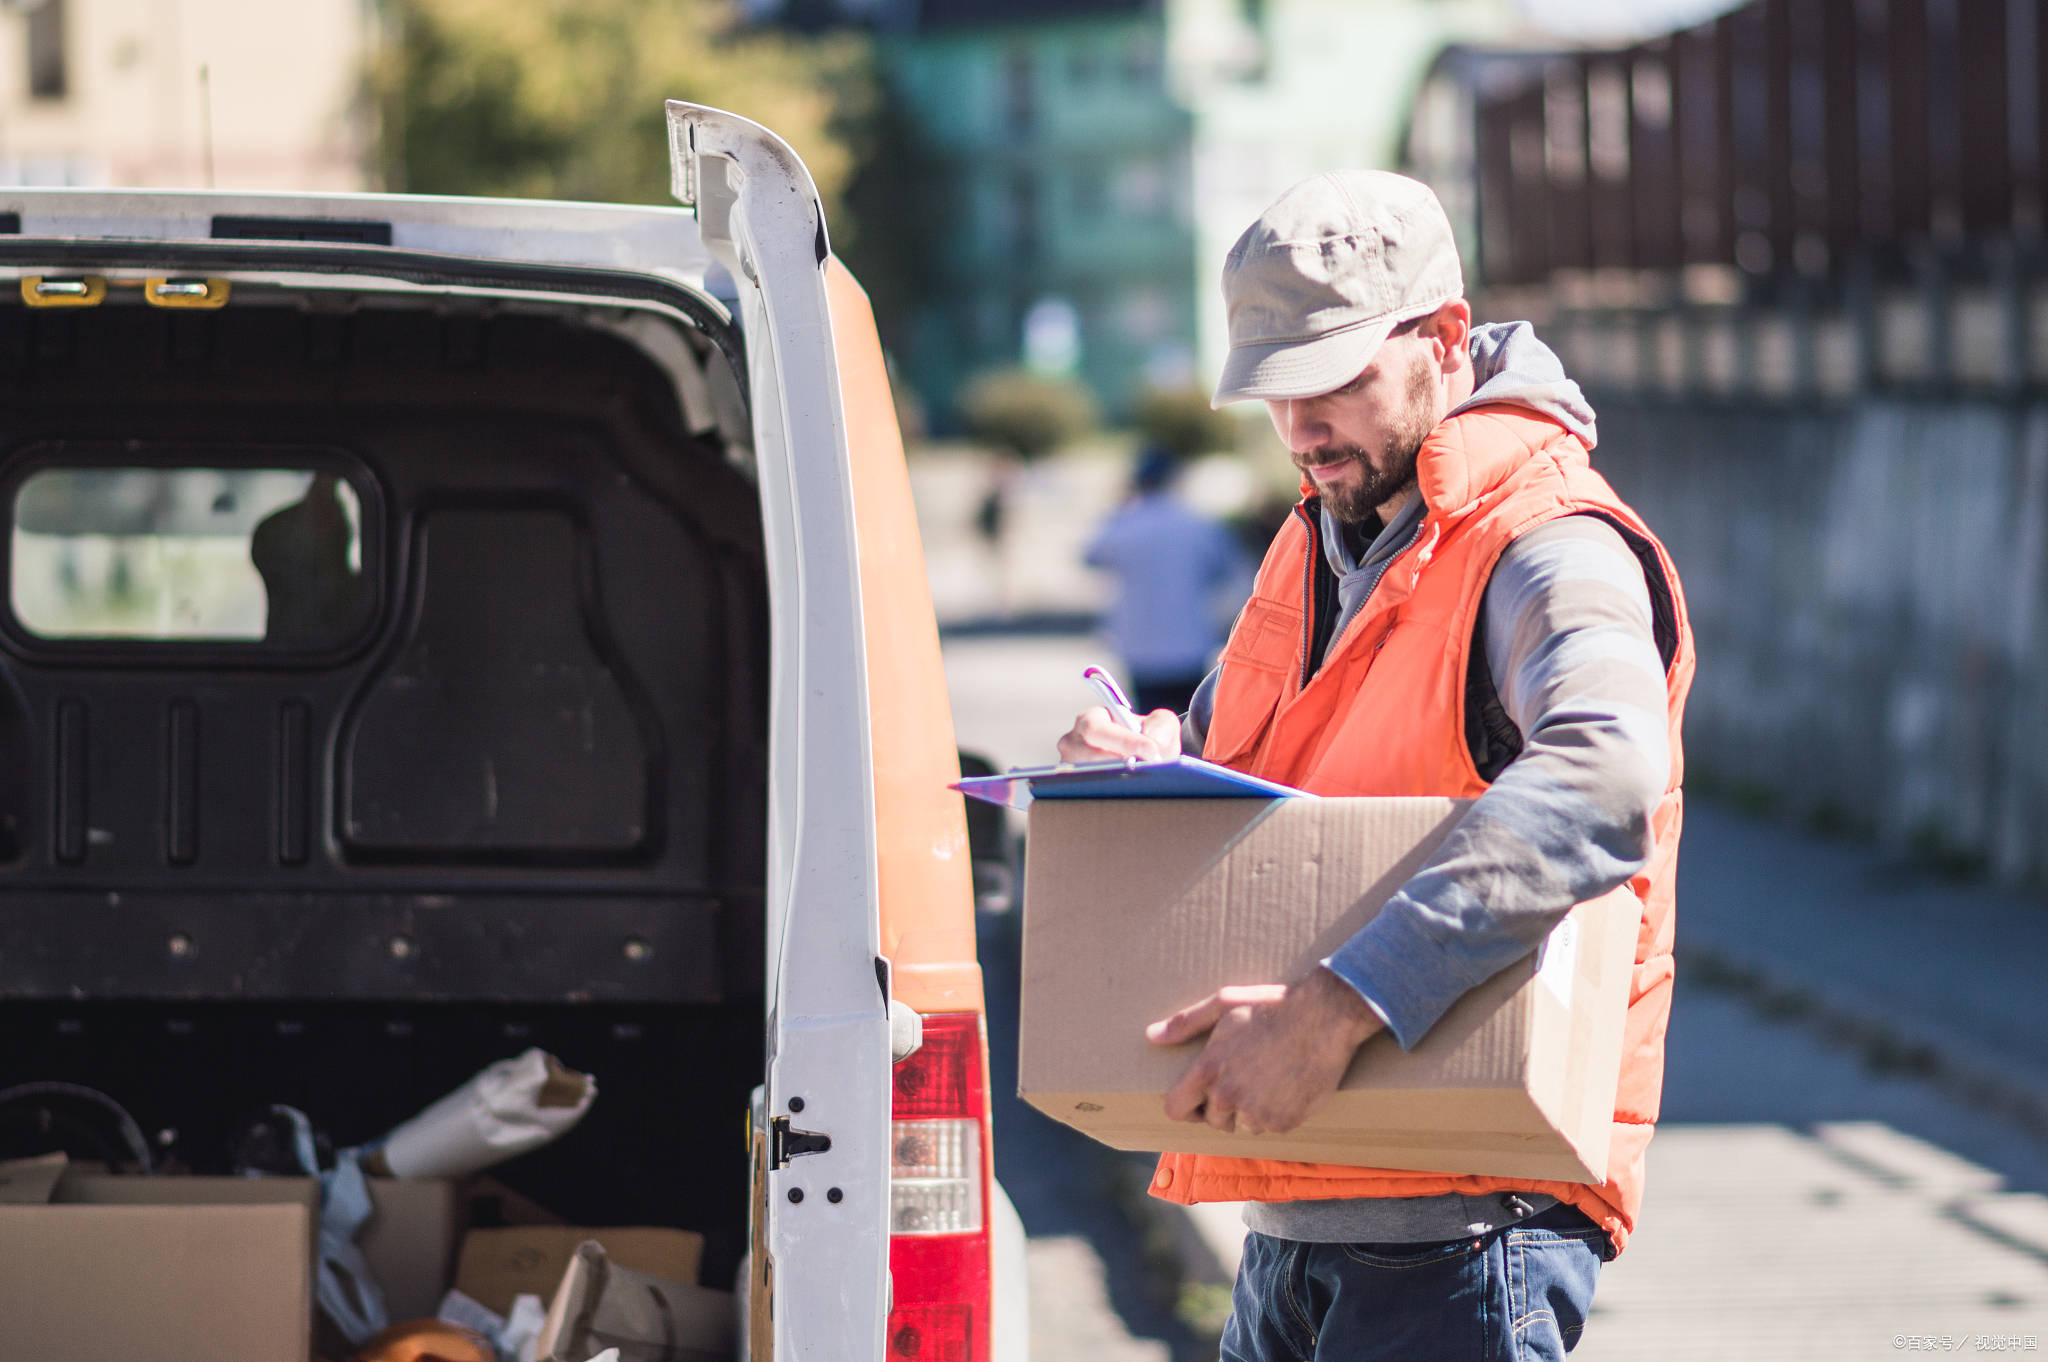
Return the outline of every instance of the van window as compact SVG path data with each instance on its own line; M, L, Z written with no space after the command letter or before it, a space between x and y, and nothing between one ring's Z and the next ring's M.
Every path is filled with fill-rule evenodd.
M13 497L9 597L15 619L28 633L47 640L122 640L257 642L304 650L342 644L358 630L370 603L363 585L362 498L345 475L311 468L185 467L45 467L21 480Z

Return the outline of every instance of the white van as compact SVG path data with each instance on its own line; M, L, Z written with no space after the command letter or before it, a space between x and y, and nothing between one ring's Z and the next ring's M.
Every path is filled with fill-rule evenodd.
M1023 1358L1023 1232L992 1174L988 1071L968 840L939 648L884 366L865 297L834 256L809 174L774 134L732 114L675 102L668 109L677 209L395 196L0 190L0 265L20 295L0 306L0 480L11 518L0 676L0 1086L50 1080L113 1094L136 1116L154 1161L205 1170L246 1110L285 1101L329 1124L337 1145L368 1139L493 1059L539 1044L597 1075L600 1096L582 1127L503 1172L505 1182L578 1224L677 1224L705 1235L705 1284L740 1289L742 1356L761 1359Z

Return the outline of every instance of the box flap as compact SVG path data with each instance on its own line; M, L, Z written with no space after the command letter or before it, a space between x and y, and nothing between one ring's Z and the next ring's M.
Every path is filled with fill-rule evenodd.
M367 1178L373 1213L357 1233L357 1242L385 1298L388 1315L392 1321L433 1317L452 1279L455 1250L462 1231L457 1184L449 1179L399 1179Z
M43 1204L49 1201L57 1184L65 1173L69 1160L66 1154L57 1152L40 1156L0 1161L0 1204Z

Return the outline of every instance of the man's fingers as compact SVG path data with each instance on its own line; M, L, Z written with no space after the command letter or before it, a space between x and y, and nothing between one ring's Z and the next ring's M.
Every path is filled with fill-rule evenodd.
M1159 749L1159 759L1170 759L1181 754L1182 725L1180 717L1171 710L1160 709L1143 716L1140 722L1145 736Z
M1200 1121L1205 1119L1205 1107L1208 1097L1209 1073L1204 1065L1197 1061L1166 1094L1164 1105L1169 1119L1177 1121Z
M1213 994L1197 1003L1168 1017L1149 1024L1146 1029L1147 1038L1154 1043L1175 1046L1211 1030L1229 1005L1220 993Z
M1067 762L1132 758L1143 760L1157 760L1173 753L1162 751L1160 744L1147 734L1133 732L1115 721L1106 708L1097 706L1078 715L1072 729L1059 739L1057 748L1060 759ZM1176 737L1173 752L1179 751Z
M1284 1113L1276 1114L1269 1113L1257 1125L1257 1133L1278 1134L1285 1134L1299 1127L1305 1116Z
M1219 1089L1212 1087L1209 1093L1207 1102L1200 1117L1212 1128L1225 1133L1234 1133L1238 1128L1238 1111Z

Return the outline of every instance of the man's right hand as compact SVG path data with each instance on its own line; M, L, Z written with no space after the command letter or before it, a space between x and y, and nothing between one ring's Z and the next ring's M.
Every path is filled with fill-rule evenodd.
M1061 762L1074 763L1132 758L1146 761L1169 760L1181 754L1181 719L1170 710L1160 709L1141 717L1142 733L1134 733L1116 722L1106 707L1097 706L1078 715L1072 729L1058 740L1058 754Z

